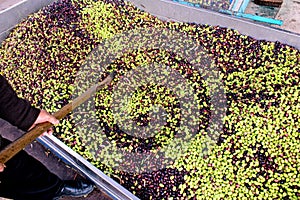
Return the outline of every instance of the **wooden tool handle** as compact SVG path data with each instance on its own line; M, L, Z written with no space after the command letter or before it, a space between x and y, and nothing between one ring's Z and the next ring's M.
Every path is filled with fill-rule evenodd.
M34 140L53 126L51 123L47 122L36 125L32 130L31 130L14 141L4 148L0 153L0 163L4 164L29 144L34 141ZM60 120L76 108L81 104L88 100L95 92L109 84L111 82L115 75L115 73L112 73L101 82L97 85L93 86L90 88L85 92L79 96L59 110L53 114L54 117Z

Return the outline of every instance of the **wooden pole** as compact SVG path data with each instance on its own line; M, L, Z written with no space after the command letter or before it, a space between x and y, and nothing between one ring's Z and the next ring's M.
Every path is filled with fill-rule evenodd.
M31 130L14 141L4 148L0 153L0 163L4 164L38 137L45 132L54 125L48 122L45 123L41 123L36 126ZM89 99L98 90L103 88L111 82L115 75L115 73L113 72L103 80L103 81L96 85L90 88L85 92L79 96L59 110L53 114L54 117L60 120L80 105Z

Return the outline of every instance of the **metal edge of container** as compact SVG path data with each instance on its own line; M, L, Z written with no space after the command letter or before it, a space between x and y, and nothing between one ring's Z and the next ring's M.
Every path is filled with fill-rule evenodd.
M37 139L37 141L47 148L49 148L52 152L66 163L73 167L77 170L82 174L83 174L89 179L95 183L97 187L101 189L109 195L112 199L123 200L137 200L139 199L118 183L106 175L100 170L94 166L77 153L70 148L54 136L50 135L51 136L45 136Z
M187 22L201 24L208 24L208 25L224 27L234 29L238 31L242 34L252 37L257 40L276 41L292 46L300 50L300 34L295 33L276 28L262 24L255 23L252 21L217 12L215 11L185 5L168 0L126 0L131 2L140 9L153 15L157 17L162 20Z

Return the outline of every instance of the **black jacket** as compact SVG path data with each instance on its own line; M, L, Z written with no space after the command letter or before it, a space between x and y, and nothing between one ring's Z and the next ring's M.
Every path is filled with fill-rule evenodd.
M7 121L13 125L18 127L18 128L23 130L26 131L30 128L37 118L40 112L40 110L31 106L31 104L27 101L23 99L17 97L17 95L4 77L0 75L0 118L1 118Z

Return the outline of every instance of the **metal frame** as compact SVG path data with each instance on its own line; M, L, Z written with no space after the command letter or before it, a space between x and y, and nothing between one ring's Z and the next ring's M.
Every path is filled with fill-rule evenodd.
M49 149L66 163L73 167L88 178L95 183L97 187L101 189L109 195L112 199L121 200L137 200L139 199L118 183L106 175L101 171L90 163L77 153L75 152L54 136L50 135L51 136L44 136L36 140Z

